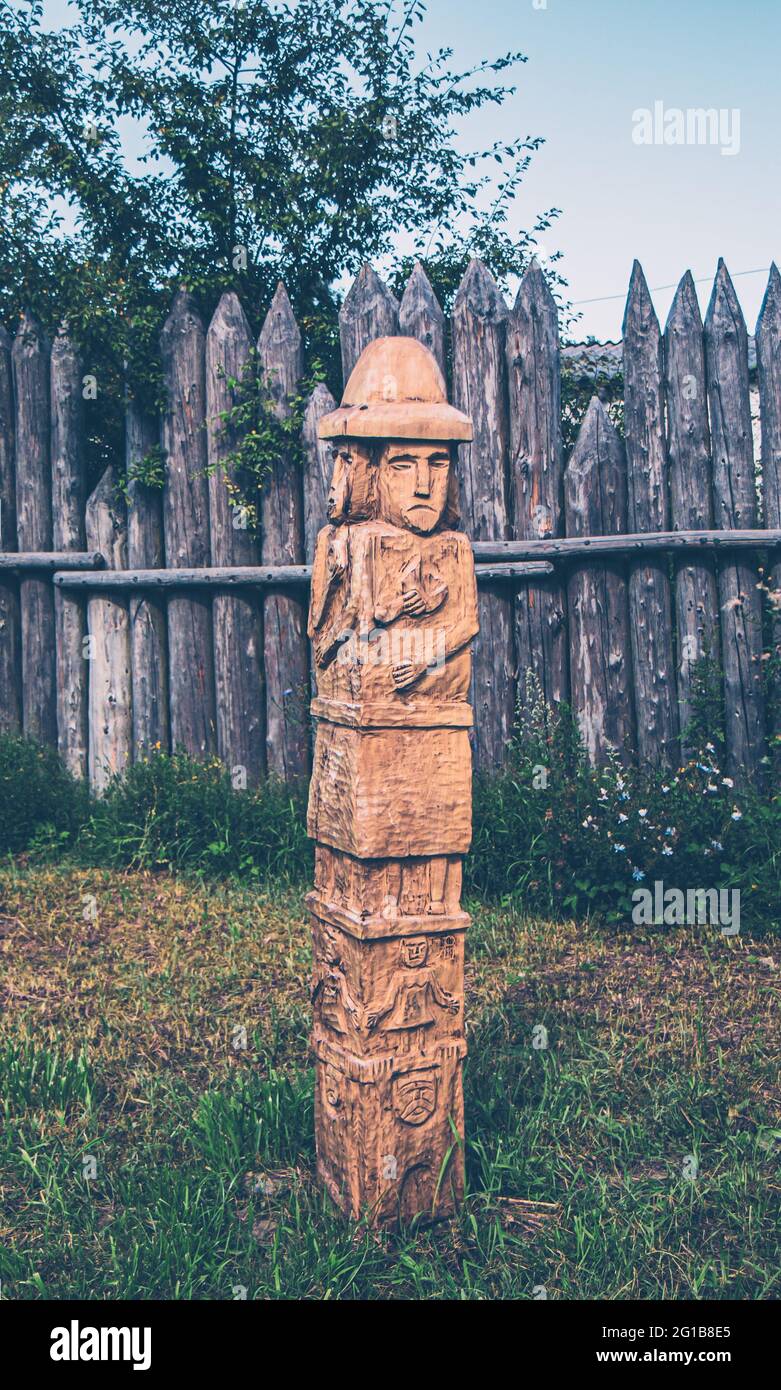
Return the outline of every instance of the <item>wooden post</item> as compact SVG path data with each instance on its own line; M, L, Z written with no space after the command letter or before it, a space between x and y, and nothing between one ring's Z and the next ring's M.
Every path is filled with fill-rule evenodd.
M446 366L446 319L422 265L417 260L404 291L399 310L399 331L402 335L414 337L424 344L432 353L445 379L447 375Z
M725 264L720 260L705 321L705 352L712 445L715 525L725 528L756 526L757 508L749 386L746 325ZM737 782L750 785L760 777L765 752L762 677L762 608L756 563L734 556L720 561L718 575L725 698L725 716L728 769Z
M459 475L462 517L468 535L475 540L506 539L508 532L506 471L509 445L509 430L505 368L507 307L488 269L478 260L472 261L457 292L452 321L454 404L473 419L474 442L459 446ZM475 762L484 771L502 765L512 732L515 702L515 665L512 628L512 598L501 585L482 589L479 596L479 637L475 643L473 669L473 702L475 710Z
M247 590L234 594L215 594L213 602L214 659L218 754L231 773L233 784L238 789L257 786L265 771L263 639L261 601L255 592ZM235 481L235 472L223 463L239 441L239 433L219 418L235 404L238 390L228 385L231 380L244 383L253 345L248 322L235 292L223 294L213 316L206 338L206 405L208 425L209 499L212 565L258 565L261 550L246 513L238 506L227 485Z
M92 789L99 794L113 778L124 773L130 761L132 745L131 684L131 654L128 604L126 598L117 594L99 593L88 600L89 716L89 775ZM127 526L125 505L113 467L109 465L87 502L85 522L88 545L102 552L111 568L125 568L127 564Z
M364 264L349 291L340 310L339 315L343 378L346 383L358 358L366 345L376 337L398 334L399 322L399 306L394 296L369 264Z
M170 737L166 612L164 600L148 592L131 595L129 601L132 685L132 740L134 761L145 759L155 750L169 751ZM163 533L162 492L134 478L134 468L160 444L159 420L126 394L125 409L125 451L128 499L127 516L128 569L158 569L165 565Z
M83 551L85 547L84 509L86 496L82 370L79 354L64 327L55 338L51 354L51 440L53 547L60 551ZM56 662L58 747L64 763L75 776L85 777L87 772L88 714L88 668L85 658L86 615L83 602L78 594L55 591Z
M311 565L313 561L317 536L327 519L327 502L333 466L332 459L332 450L328 442L319 438L318 429L320 419L334 409L336 404L325 383L318 383L311 393L304 414L302 433L302 443L304 454L303 492L305 555L306 563Z
M50 446L50 344L36 319L24 313L11 349L16 405L16 499L18 548L25 551L52 550L52 516ZM54 597L49 577L23 577L20 583L23 724L25 736L53 746L57 745Z
M293 782L307 773L309 765L309 721L307 715L309 679L306 607L299 592L292 591L269 594L264 601L264 664L266 679L266 743L268 771ZM302 475L294 457L283 452L275 463L272 474L264 484L262 494L262 562L269 565L302 564L304 555ZM303 371L303 355L300 335L284 285L279 284L258 340L259 365L274 413L282 420L290 414L290 398L297 392Z
M464 938L469 919L460 906L461 866L471 836L470 643L477 630L477 602L471 546L463 532L451 529L453 442L470 438L470 421L447 404L442 377L432 355L410 337L391 337L367 346L346 389L346 402L320 425L324 436L348 442L351 502L360 494L364 507L333 514L319 537L314 565L309 628L317 656L316 747L307 821L315 849L315 891L308 896L313 933L312 1044L316 1059L315 1120L318 1176L341 1210L381 1225L453 1214L463 1192ZM389 379L397 386L390 404L383 389ZM371 632L374 652L367 661L364 644ZM364 408L348 410L353 390Z
M509 394L512 536L519 539L555 537L563 533L563 474L559 340L557 308L542 270L534 259L524 276L507 327L507 361ZM558 578L539 584L523 586L515 597L515 636L519 702L523 708L527 697L527 675L530 671L548 704L555 706L569 698L568 651L565 590Z
M688 270L679 284L669 313L664 336L664 363L671 514L673 527L684 530L709 530L713 525L712 488L702 320L692 274ZM693 683L695 663L706 657L718 663L720 658L716 569L713 554L704 553L700 558L689 555L675 559L675 599L678 641L678 702L683 756L696 751L689 746L685 731L693 716Z
M162 445L167 458L163 510L166 563L169 568L209 565L210 561L205 413L204 330L194 299L184 290L179 290L161 335L161 351L168 399L162 422ZM169 596L167 609L171 738L172 750L182 749L192 757L203 758L216 751L216 719L213 662L213 643L210 599L194 594L177 593Z
M756 329L757 362L760 394L762 478L763 482L765 523L768 528L781 528L781 278L777 266L773 262ZM776 738L781 737L781 611L781 555L777 554L769 576L772 629L772 646L776 664L776 674L773 684L774 723L773 728Z
M0 575L0 733L20 733L22 728L21 640L19 600L19 582L13 574ZM15 422L10 338L4 327L0 326L0 551L14 552L17 547L15 481Z
M586 748L593 763L603 763L612 749L628 763L635 743L626 565L620 557L612 561L605 557L573 566L568 578L570 661L572 676L572 704ZM627 475L625 449L601 401L595 395L590 403L565 474L566 529L569 536L607 535L625 532L627 522Z
M635 532L667 529L668 519L661 332L642 269L635 260L623 324L625 428L628 474L629 530ZM673 648L673 624L671 591L666 560L644 559L630 568L629 597L638 745L641 761L666 767L676 764L678 727Z

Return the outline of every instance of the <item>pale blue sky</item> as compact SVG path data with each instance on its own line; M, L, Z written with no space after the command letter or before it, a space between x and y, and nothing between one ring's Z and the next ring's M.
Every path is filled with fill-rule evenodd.
M429 14L418 31L421 51L443 45L454 48L454 63L461 66L517 48L530 60L518 70L518 92L499 110L491 107L471 118L464 139L471 147L503 136L542 135L547 141L534 158L516 209L517 226L531 226L536 213L556 204L564 213L544 237L545 249L565 253L560 267L583 314L574 336L619 337L626 289L634 256L643 264L661 320L665 319L674 290L655 288L675 284L688 267L697 278L713 276L719 255L725 257L752 332L767 276L737 274L766 267L781 255L781 188L777 147L781 125L781 5L778 0L569 0L429 0ZM637 145L632 141L633 113L658 102L666 109L713 108L740 112L740 149L731 157L711 145ZM53 28L67 12L66 0L47 0L46 13ZM709 282L697 286L704 309L710 292Z
M618 337L632 259L639 258L652 288L676 282L688 267L696 277L712 277L720 255L733 273L767 266L781 255L781 186L777 145L781 131L781 5L778 0L590 0L547 0L545 7L530 0L431 0L424 32L430 45L450 44L459 63L514 47L530 59L520 72L518 94L499 112L482 113L472 125L482 136L536 134L547 138L530 169L518 211L521 224L528 225L537 211L556 204L564 213L545 238L548 249L564 251L562 266L574 302L617 294L617 299L585 306L577 336ZM670 108L710 107L740 110L740 152L730 158L711 146L637 146L632 139L632 112L653 107L655 100ZM751 332L754 328L767 276L751 274L734 280ZM671 289L653 294L659 316L665 318L673 294ZM697 286L704 308L710 284Z

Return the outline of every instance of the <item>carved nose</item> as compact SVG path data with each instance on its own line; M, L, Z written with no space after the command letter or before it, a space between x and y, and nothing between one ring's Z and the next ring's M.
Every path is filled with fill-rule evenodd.
M430 496L430 469L427 461L422 461L417 464L415 495L420 496Z

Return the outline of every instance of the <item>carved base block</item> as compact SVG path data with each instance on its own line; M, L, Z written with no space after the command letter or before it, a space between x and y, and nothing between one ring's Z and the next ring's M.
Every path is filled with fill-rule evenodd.
M398 913L390 923L384 916L330 903L316 891L308 896L313 934L313 1049L316 1059L316 1129L318 1174L339 1208L355 1218L368 1211L375 1224L389 1226L413 1217L438 1218L452 1214L463 1192L463 1124L462 1063L466 1048L463 1031L464 938L469 916L458 910L439 915ZM418 906L417 895L399 902Z

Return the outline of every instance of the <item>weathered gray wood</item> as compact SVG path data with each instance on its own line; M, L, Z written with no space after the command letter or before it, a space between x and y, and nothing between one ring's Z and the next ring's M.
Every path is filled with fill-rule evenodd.
M200 587L214 591L250 588L290 589L308 585L311 579L311 565L284 565L271 567L229 567L186 570L107 570L80 573L64 571L53 576L57 588L96 591L107 589L146 590ZM477 563L476 568L478 582L504 577L542 577L553 572L554 565L544 562L507 562L503 560L497 563Z
M91 787L97 792L103 791L112 778L123 773L130 762L132 749L131 677L130 627L127 599L101 592L89 598L87 611L88 631L87 656L89 664L89 713L88 764ZM109 465L87 502L85 518L87 543L101 550L111 567L123 568L127 561L127 527L126 508L114 469Z
M86 496L86 478L84 448L84 423L81 361L76 347L64 327L57 335L52 346L50 387L53 544L56 550L82 552L85 547L84 511ZM58 747L61 758L73 775L84 778L87 772L88 708L88 670L84 655L86 612L81 596L55 591L57 713Z
M668 529L661 332L642 269L636 260L633 268L623 325L624 413L628 477L629 528L634 532ZM672 766L677 762L678 712L673 646L672 595L666 562L644 559L631 567L629 578L630 623L638 749L642 761L659 766Z
M669 313L664 336L664 366L671 519L674 527L684 530L707 530L713 527L712 487L702 319L691 272L687 271L679 284ZM693 686L697 662L707 659L721 661L715 558L706 553L696 559L690 554L675 560L675 603L677 626L677 661L679 720L683 757L697 751L688 743L687 730L694 715Z
M50 343L34 317L24 313L11 349L16 409L16 500L18 549L25 551L52 550L52 525L50 450ZM25 575L20 582L23 729L26 736L53 746L57 744L54 595L49 579Z
M781 528L781 278L777 266L773 262L756 329L757 362L760 397L762 477L765 521L768 527ZM773 730L776 736L781 736L781 556L770 572L770 606L772 630L772 643L776 672L773 682Z
M213 602L214 659L218 754L230 771L236 788L257 786L265 771L263 638L261 602L250 589L240 594L215 594ZM259 564L259 544L250 526L246 510L238 506L229 486L236 483L235 474L225 461L239 441L238 432L220 419L236 402L237 390L228 383L244 381L253 346L248 322L237 296L231 292L222 296L211 321L206 340L206 389L208 432L209 498L212 561L215 566L250 566Z
M23 573L29 572L34 573L51 574L58 570L67 570L98 569L104 567L104 560L102 556L91 551L32 551L30 552L18 552L0 553L0 569Z
M165 602L148 593L130 597L129 609L132 685L132 740L134 760L143 760L156 750L169 751L170 740L167 635ZM133 478L134 468L160 444L160 423L138 401L126 396L125 413L125 453L127 478L128 568L161 568L165 563L161 491Z
M304 455L303 489L305 556L307 564L312 564L318 532L327 523L327 502L333 467L333 453L330 441L319 439L318 426L321 418L336 408L336 404L330 392L324 383L318 383L310 394L304 414L302 430L302 444Z
M520 539L557 537L563 533L563 474L559 337L557 308L542 271L535 259L524 274L507 327L507 361L510 429L510 487L513 536ZM530 688L528 672L548 703L554 706L569 698L568 650L565 589L559 580L554 579L542 584L523 586L515 598L515 636L519 705L523 708Z
M368 343L378 337L398 334L399 328L399 306L394 296L370 265L364 264L349 291L339 312L339 319L343 378L345 385L361 353Z
M757 507L749 389L746 325L726 267L720 260L705 321L704 337L712 448L714 512L717 527L756 527ZM759 781L765 752L762 677L762 611L756 564L734 558L720 562L718 575L728 771L743 785Z
M572 707L591 761L602 764L613 751L629 763L636 737L633 703L628 588L623 560L605 558L589 560L571 569L568 578L569 639L572 682ZM569 536L620 533L626 528L628 508L626 455L621 441L602 403L595 395L587 411L565 474L566 525Z
M167 399L163 414L161 436L166 459L166 481L163 500L163 517L166 561L168 568L204 566L210 563L208 499L204 342L204 327L193 298L184 289L178 293L161 335L161 351ZM169 596L167 612L171 746L175 750L182 749L192 757L203 758L216 752L216 728L211 601L205 597L181 592Z
M459 446L459 474L462 517L467 534L474 540L502 540L508 537L507 470L509 435L505 364L507 308L490 272L479 260L472 261L457 292L452 321L453 367L453 395L455 405L473 418L474 442ZM515 664L512 625L513 600L503 585L493 590L484 588L479 595L480 633L474 644L472 700L475 712L474 752L476 765L484 770L502 765L512 733L515 704Z
M417 260L407 283L399 308L399 333L416 338L426 346L435 358L445 378L446 376L446 319L422 265Z
M21 635L18 582L10 573L0 583L0 733L20 733L22 728ZM15 420L11 357L11 341L6 329L0 325L0 551L15 551L17 546L15 486Z
M551 559L563 563L570 563L587 554L621 554L638 556L648 552L710 551L757 550L774 549L781 545L781 529L754 528L732 531L718 530L666 531L599 537L563 537L555 540L499 541L473 541L472 546L476 559L523 560Z
M306 776L309 766L309 657L306 629L306 602L297 592L268 595L264 603L264 664L266 679L266 745L268 770L289 782ZM299 565L304 560L303 490L300 470L292 453L281 452L270 477L264 482L261 501L262 560L265 565ZM297 392L303 372L303 355L300 335L284 285L279 284L258 340L259 366L273 411L281 420L290 414L290 398Z

